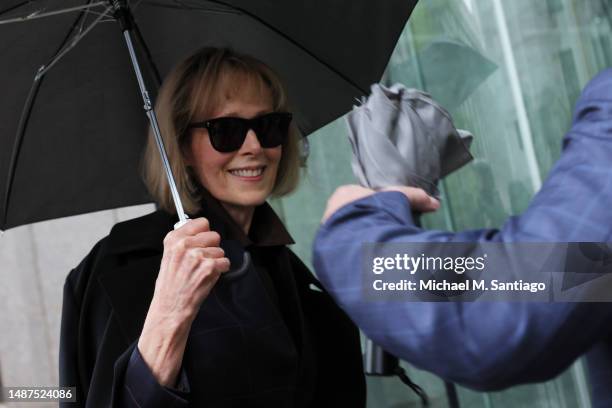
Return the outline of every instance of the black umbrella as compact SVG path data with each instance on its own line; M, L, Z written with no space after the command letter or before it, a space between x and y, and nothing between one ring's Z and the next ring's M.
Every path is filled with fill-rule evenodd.
M81 0L11 1L0 12L0 35L5 45L0 48L0 79L4 95L0 104L0 195L0 230L38 221L105 209L150 202L137 170L145 138L146 120L139 110L143 100L154 129L155 121L151 109L153 96L145 92L146 83L152 81L158 85L161 77L179 60L202 46L228 46L240 52L255 56L272 67L285 81L298 126L305 136L350 110L355 100L367 94L371 84L379 81L399 36L418 0L293 0L163 0L105 1ZM234 276L240 276L249 263L246 255L244 263ZM144 60L147 69L141 76L138 60ZM175 198L178 212L182 216L179 200ZM132 67L137 72L138 86L135 82Z
M139 91L125 43L134 42L133 61L140 60L144 69L142 85L149 83L153 99L158 80L179 60L203 45L227 46L260 59L274 68L286 82L298 125L304 134L308 134L348 111L356 98L366 94L370 84L380 79L397 39L417 0L387 0L379 2L364 0L303 0L299 1L257 0L198 1L194 0L144 0L127 2L136 25L131 25L130 13L117 1L68 0L22 1L10 0L0 12L0 81L3 94L0 103L0 230L38 221L151 201L138 175L138 166L146 132L146 119L142 114L143 96Z

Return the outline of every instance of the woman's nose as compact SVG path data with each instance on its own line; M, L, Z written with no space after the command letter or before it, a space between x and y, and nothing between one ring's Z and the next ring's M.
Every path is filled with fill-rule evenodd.
M259 153L262 149L256 134L251 128L248 132L244 142L241 147L240 151L244 153Z

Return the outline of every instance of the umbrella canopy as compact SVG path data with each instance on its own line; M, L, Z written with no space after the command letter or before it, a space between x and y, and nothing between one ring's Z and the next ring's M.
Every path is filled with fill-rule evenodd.
M0 24L0 35L4 40L0 52L0 82L3 92L0 107L0 230L33 222L105 209L151 202L137 172L145 140L147 123L142 111L142 101L120 29L107 10L106 1L85 11L77 8L92 2L84 0L7 1L0 12L0 21L30 15L44 3L45 9L39 12L50 16L23 22ZM380 79L395 44L417 0L387 0L380 2L361 0L336 0L268 1L240 0L216 1L142 0L131 3L132 12L150 52L150 59L162 77L178 61L202 46L226 46L257 57L276 70L287 85L297 124L304 134L308 134L348 111L356 98L366 94L370 84ZM32 88L33 79L40 66L53 60L58 51L63 55L45 74L38 87ZM54 10L69 8L75 12L54 14ZM23 111L29 97L33 99L31 109Z

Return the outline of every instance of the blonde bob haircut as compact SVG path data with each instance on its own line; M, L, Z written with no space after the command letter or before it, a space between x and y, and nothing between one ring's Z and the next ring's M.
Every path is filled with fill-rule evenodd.
M271 97L274 111L289 111L286 91L280 80L271 68L253 57L237 53L229 49L207 47L199 50L178 64L166 78L160 89L155 106L155 110L165 147L186 214L195 215L201 208L201 184L190 167L186 164L185 155L191 142L191 132L187 129L189 123L208 119L214 110L229 95L249 93L249 96ZM147 144L142 167L143 179L150 194L162 209L172 214L176 213L169 186L152 130L149 128ZM288 194L296 188L299 181L300 165L299 141L301 137L297 128L292 121L287 139L282 146L282 152L272 196L278 197Z

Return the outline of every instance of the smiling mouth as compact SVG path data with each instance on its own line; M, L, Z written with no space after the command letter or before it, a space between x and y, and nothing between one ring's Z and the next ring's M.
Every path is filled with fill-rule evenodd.
M252 167L246 168L232 169L228 171L233 175L240 177L257 177L262 175L265 169L265 166L261 166L257 167Z

